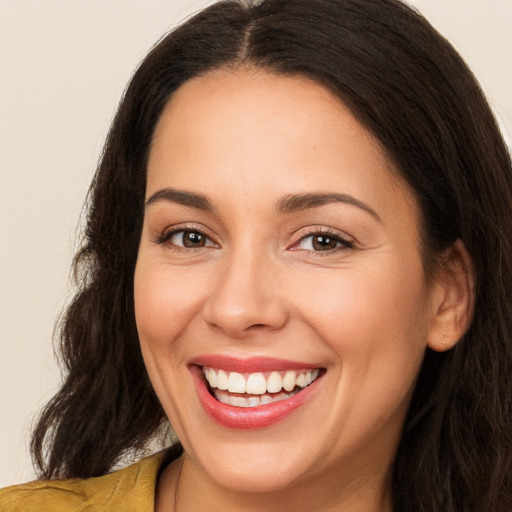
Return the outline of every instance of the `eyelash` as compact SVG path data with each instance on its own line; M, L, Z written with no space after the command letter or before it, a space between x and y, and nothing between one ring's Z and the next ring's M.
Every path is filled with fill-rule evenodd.
M153 241L157 244L162 245L166 245L172 250L177 252L190 251L197 251L198 249L202 249L215 246L216 245L208 235L201 230L196 228L188 227L178 227L168 231L164 231ZM204 246L194 247L188 247L181 245L177 245L170 242L171 238L180 233L183 233L184 236L187 233L196 234L212 243Z
M339 251L345 251L354 249L355 243L343 237L336 231L324 228L320 228L313 231L308 231L301 234L299 238L292 246L289 250L296 251L302 250L307 252L316 256L326 256ZM196 228L179 227L171 230L162 232L154 241L157 245L168 245L170 249L177 252L194 251L217 246L208 235L201 230ZM178 245L170 242L171 238L180 233L187 234L185 233L195 234L205 238L207 245L196 247L187 247L183 245ZM304 249L298 246L309 238L315 237L323 237L336 242L337 246L333 248L325 250Z
M303 250L312 255L321 257L331 255L340 251L347 251L355 248L355 243L352 241L344 237L337 231L332 230L328 228L316 228L316 229L307 231L299 234L299 238L289 250L298 251ZM323 250L303 249L298 246L309 238L313 239L316 237L323 237L336 242L337 246L331 249Z

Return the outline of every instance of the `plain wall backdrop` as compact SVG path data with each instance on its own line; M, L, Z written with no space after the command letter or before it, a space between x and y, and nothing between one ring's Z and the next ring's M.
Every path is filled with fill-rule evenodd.
M95 169L109 125L125 86L136 66L156 40L177 23L210 2L195 0L0 0L0 377L0 487L34 478L28 447L30 429L37 412L58 388L60 377L53 351L52 330L56 319L72 293L69 281L69 269L76 243L77 230L82 204ZM512 130L512 0L417 0L413 2L458 49L475 73L490 98L510 146Z

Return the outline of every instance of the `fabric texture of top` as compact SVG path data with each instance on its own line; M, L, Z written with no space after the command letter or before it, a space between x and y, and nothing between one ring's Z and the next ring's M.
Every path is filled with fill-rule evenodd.
M121 512L154 512L156 482L160 473L165 466L169 458L169 452L164 450L146 458L125 468L103 476L84 479L40 480L25 484L11 486L0 490L0 512L94 512L98 511Z

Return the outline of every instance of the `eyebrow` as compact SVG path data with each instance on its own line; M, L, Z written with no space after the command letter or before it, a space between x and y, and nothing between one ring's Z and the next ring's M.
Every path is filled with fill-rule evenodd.
M304 193L302 194L289 194L281 198L276 204L275 208L278 213L284 214L307 210L334 203L342 203L354 206L368 213L381 223L382 221L378 214L371 208L363 202L348 194L332 193ZM145 202L145 208L158 201L164 200L212 213L216 210L212 202L208 196L188 191L182 191L170 188L164 188L152 194Z
M348 194L332 193L305 193L303 194L292 194L284 196L276 203L276 210L280 213L291 213L306 210L334 203L342 203L354 206L368 213L381 223L382 221L378 214L370 207L363 202Z
M211 212L215 211L212 201L206 196L201 194L185 191L181 191L169 188L164 188L152 194L145 202L145 208L158 201L164 200L191 207L202 211Z

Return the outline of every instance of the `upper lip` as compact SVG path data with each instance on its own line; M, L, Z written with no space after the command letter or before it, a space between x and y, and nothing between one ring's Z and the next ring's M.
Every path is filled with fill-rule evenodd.
M195 358L190 361L191 365L203 366L220 369L231 372L248 373L289 370L322 368L319 365L306 362L281 359L269 357L258 357L240 358L224 355L211 355L203 355Z

